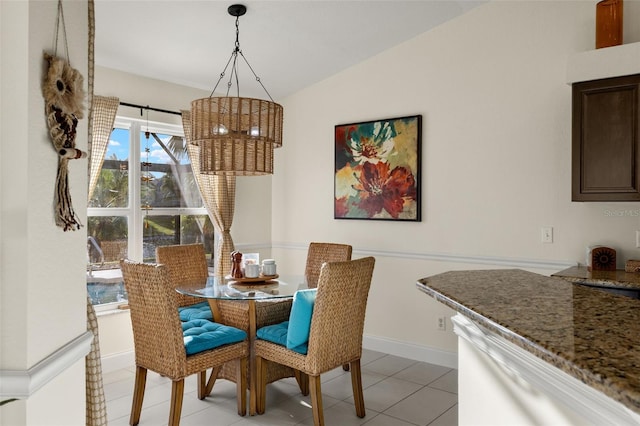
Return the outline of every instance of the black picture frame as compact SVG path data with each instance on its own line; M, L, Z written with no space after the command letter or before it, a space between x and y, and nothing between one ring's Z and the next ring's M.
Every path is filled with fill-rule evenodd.
M407 116L335 125L334 219L383 220L421 222L421 161L422 115Z

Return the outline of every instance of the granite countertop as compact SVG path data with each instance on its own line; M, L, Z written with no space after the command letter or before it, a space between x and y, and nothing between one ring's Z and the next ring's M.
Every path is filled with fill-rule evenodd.
M551 275L554 277L559 277L572 282L604 287L620 289L640 290L640 273L636 272L627 272L623 270L607 271L589 271L586 266L574 266Z
M624 405L636 413L640 413L640 300L607 293L558 278L548 277L521 270L479 270L475 271L453 271L421 279L416 284L419 289L491 331L546 361Z

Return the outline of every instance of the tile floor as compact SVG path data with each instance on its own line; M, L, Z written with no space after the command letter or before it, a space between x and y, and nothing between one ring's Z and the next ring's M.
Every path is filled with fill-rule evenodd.
M362 425L377 426L457 425L457 370L368 350L364 350L361 362L366 415L363 419L356 417L351 387L350 374L339 368L322 375L322 387L325 423L328 426ZM181 424L185 426L206 425L224 426L273 425L313 425L310 398L301 395L294 379L281 380L267 386L267 409L264 415L239 417L236 412L235 383L218 379L210 396L202 401L197 399L195 374L186 379ZM109 425L127 425L131 406L135 370L134 366L105 374L104 379ZM140 425L167 425L171 387L170 380L149 371Z

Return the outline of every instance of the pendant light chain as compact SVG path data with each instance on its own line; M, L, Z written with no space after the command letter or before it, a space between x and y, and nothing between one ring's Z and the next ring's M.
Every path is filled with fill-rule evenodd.
M212 97L219 84L226 74L226 72L230 64L232 64L231 69L231 74L227 86L226 96L228 97L233 84L234 74L235 78L237 91L237 97L240 97L240 93L237 58L238 54L241 56L256 80L260 85L271 101L271 102L275 102L270 94L262 82L260 77L256 73L244 55L240 48L239 35L239 15L238 15L235 22L236 30L236 36L234 49L228 61L220 75L218 80L209 96Z

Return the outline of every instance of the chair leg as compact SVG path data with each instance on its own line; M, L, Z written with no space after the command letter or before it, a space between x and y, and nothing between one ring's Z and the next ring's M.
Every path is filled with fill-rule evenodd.
M171 402L169 420L169 426L178 426L180 422L183 398L184 388L184 379L173 381L172 383Z
M198 399L202 400L211 394L213 388L219 372L221 367L213 367L212 371L208 381L207 382L206 374L207 374L206 370L198 373Z
M309 379L307 375L298 370L294 370L296 380L298 384L301 391L302 395L306 396L309 395Z
M363 394L361 372L361 368L360 361L359 359L350 363L351 377L354 398L354 402L357 416L361 418L365 417L365 408Z
M313 410L314 426L324 426L323 407L322 403L321 384L320 375L316 376L308 376L309 378L310 389L312 410Z
M257 414L264 414L266 407L266 385L267 367L266 365L267 361L260 357L256 355L256 390L255 394L257 400L255 405Z
M206 377L207 373L206 370L197 373L197 381L198 397L201 401L202 400L206 397L205 393L206 389Z
M146 383L147 369L139 366L137 366L136 369L135 381L133 399L129 425L136 426L139 422L143 401Z
M215 383L218 375L221 369L221 365L213 368L209 379L207 383L205 392L205 396L209 396L211 393Z
M247 357L237 360L236 367L237 403L237 411L240 416L246 416L246 407L247 373L246 375L247 367ZM218 367L213 371L221 369ZM217 377L217 371L216 374Z

